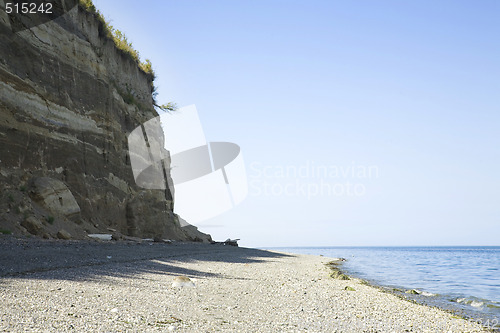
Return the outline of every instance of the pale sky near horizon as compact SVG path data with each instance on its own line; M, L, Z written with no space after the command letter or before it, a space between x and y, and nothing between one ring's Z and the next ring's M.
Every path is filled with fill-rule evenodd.
M249 195L238 207L197 225L216 239L239 238L242 246L265 247L278 246L439 245L500 245L500 42L500 1L413 1L162 1L94 0L95 5L114 26L124 32L144 59L149 57L157 74L158 98L160 102L174 101L180 106L196 104L207 140L234 142L241 146L248 176Z

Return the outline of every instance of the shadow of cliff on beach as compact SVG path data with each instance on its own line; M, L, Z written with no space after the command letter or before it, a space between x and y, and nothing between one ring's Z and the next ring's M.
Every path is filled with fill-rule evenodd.
M24 279L90 281L97 280L107 277L121 277L140 278L141 274L147 273L173 275L183 275L200 278L215 277L232 279L233 277L219 273L184 268L177 264L201 261L212 262L222 262L240 264L258 264L264 260L290 256L294 256L270 251L213 244L187 243L175 243L171 244L148 242L139 243L125 242L65 241L30 239L17 239L12 237L0 239L0 284L13 278Z

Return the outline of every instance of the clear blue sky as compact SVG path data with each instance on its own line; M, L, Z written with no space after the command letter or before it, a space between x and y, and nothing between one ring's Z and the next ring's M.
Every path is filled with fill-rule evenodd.
M234 209L199 225L201 230L211 233L215 239L240 238L243 246L432 245L500 245L500 1L481 1L165 1L93 0L97 7L116 27L124 32L144 59L150 58L158 76L159 102L174 101L180 106L196 104L208 140L233 142L240 145L246 162L250 191L246 200ZM355 165L357 174L312 176L310 172L320 168L351 170ZM377 172L365 177L358 174L358 168L376 167ZM360 195L346 195L348 183L356 186ZM308 166L309 174L294 175L293 171ZM336 194L328 193L327 186L336 186ZM281 168L288 168L288 173L280 174Z

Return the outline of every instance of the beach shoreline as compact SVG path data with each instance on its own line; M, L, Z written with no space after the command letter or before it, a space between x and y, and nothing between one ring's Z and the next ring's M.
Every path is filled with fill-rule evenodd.
M309 247L265 248L266 249L295 253L330 256L348 258L338 267L348 275L360 279L364 283L407 300L444 310L454 315L468 319L500 331L500 314L497 300L499 294L494 290L496 277L490 273L496 269L493 263L496 255L493 247L446 247ZM457 265L450 265L450 257L457 258ZM478 259L487 257L489 261ZM468 262L475 259L477 262Z
M481 314L472 312L456 306L447 298L448 302L444 302L445 297L441 297L440 300L433 302L428 299L429 296L436 296L436 295L417 290L418 289L406 289L401 286L389 286L381 284L377 281L364 278L353 273L348 270L344 269L343 264L346 259L341 258L326 264L332 271L331 278L341 278L346 277L351 280L353 279L362 284L367 285L384 293L388 293L406 301L437 309L448 313L455 317L459 317L465 320L477 323L494 332L498 332L500 326L497 319L491 316L484 318L486 314L482 313Z
M335 259L320 256L296 254L219 245L188 243L163 244L159 243L106 242L19 240L1 238L0 246L3 255L0 261L0 297L2 301L0 331L162 331L203 332L223 331L240 332L404 332L487 332L485 327L436 308L413 303L381 290L353 277L348 280L333 279L327 263ZM187 276L195 286L181 288L172 286L174 279L180 276Z

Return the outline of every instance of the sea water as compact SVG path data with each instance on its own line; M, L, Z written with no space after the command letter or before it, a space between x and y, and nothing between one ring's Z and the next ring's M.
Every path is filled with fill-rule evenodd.
M400 292L406 296L419 302L447 309L474 319L490 327L500 327L500 247L294 247L292 248L268 248L277 251L301 254L321 255L334 258L346 258L342 268L346 273L363 279L394 292ZM404 293L410 290L415 290L418 295Z

